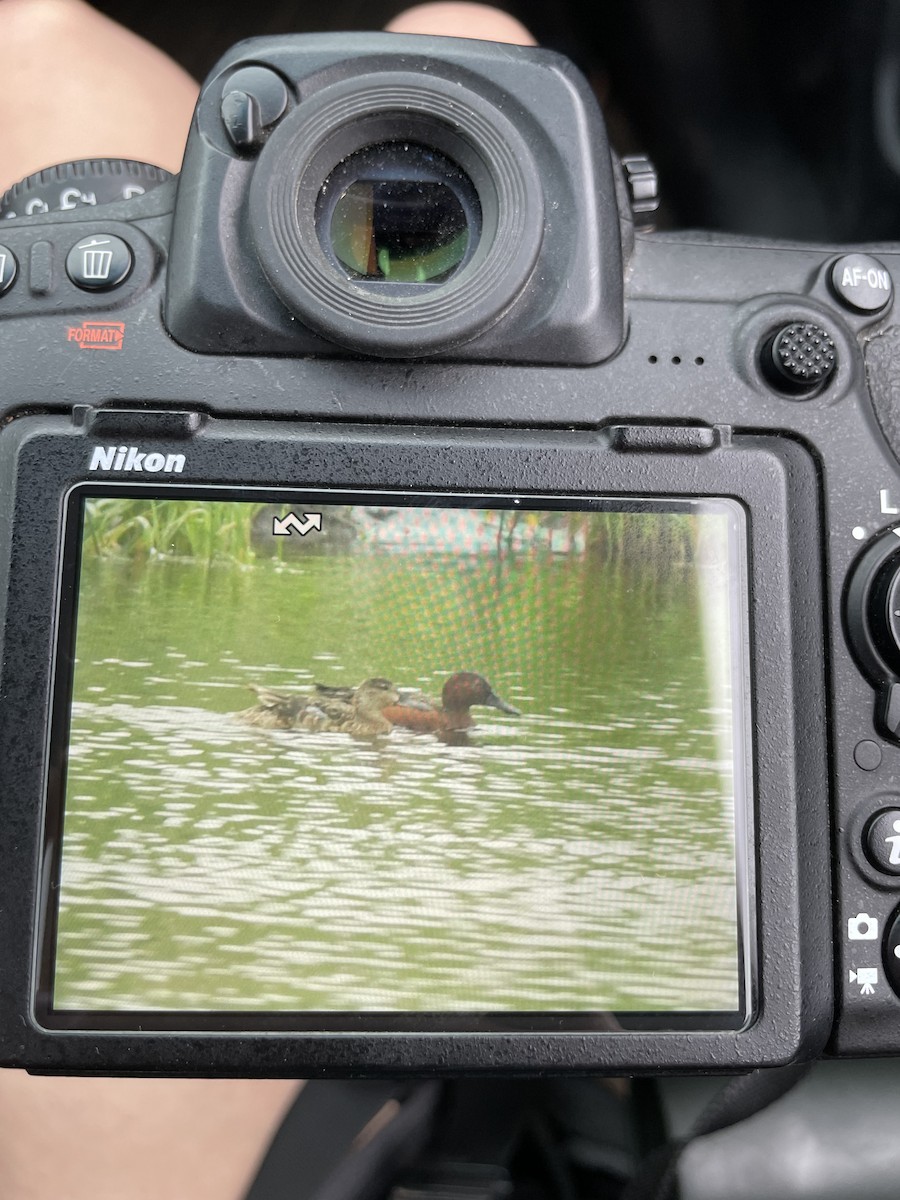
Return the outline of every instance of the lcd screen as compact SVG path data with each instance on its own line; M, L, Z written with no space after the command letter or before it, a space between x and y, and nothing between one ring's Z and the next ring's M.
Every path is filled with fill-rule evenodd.
M426 1029L739 1028L752 1009L749 696L745 516L730 500L535 498L378 494L97 488L69 494L48 788L46 898L38 1012L49 1026L131 1028Z

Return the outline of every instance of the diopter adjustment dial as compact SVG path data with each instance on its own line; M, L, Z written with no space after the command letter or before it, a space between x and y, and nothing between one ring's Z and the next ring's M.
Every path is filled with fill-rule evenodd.
M169 172L147 163L124 159L88 159L59 164L35 173L11 186L0 198L0 219L31 216L80 208L92 208L142 195L173 177Z

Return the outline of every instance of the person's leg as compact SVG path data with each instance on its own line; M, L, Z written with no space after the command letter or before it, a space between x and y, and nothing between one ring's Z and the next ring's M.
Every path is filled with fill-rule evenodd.
M154 1200L160 1197L188 1197L192 1200L240 1200L300 1084L291 1081L98 1079L31 1077L20 1071L0 1070L0 1192L5 1200L41 1200L52 1195L71 1200ZM0 41L6 53L6 73L0 99L0 187L47 166L84 157L127 157L178 170L198 85L162 53L78 0L0 0ZM474 3L425 4L397 16L387 28L396 32L438 34L534 44L528 31L505 13Z
M159 1200L164 1197L184 1197L193 1200L241 1200L272 1137L299 1087L294 1081L129 1079L30 1077L19 1071L0 1071L0 1192L5 1200Z
M0 189L36 171L59 162L88 157L125 157L146 161L177 172L197 93L197 83L163 53L80 0L0 0L0 43L5 49L6 67L0 101ZM387 27L394 32L436 34L531 44L533 39L523 24L501 11L479 3L426 3L400 13Z
M0 0L0 44L4 49L4 76L0 99L0 190L29 174L59 162L92 157L124 157L146 161L174 172L180 168L184 145L197 93L197 84L166 55L80 0Z
M505 12L483 4L447 0L444 2L424 3L403 11L390 21L386 28L392 32L442 35L529 45L535 45L534 38L522 23Z

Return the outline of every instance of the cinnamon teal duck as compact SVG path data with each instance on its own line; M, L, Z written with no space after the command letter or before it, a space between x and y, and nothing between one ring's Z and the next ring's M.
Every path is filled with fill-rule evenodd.
M236 715L236 719L246 724L271 729L304 729L315 732L340 732L359 737L368 737L390 733L394 723L384 717L384 709L399 702L400 694L391 682L376 676L366 680L355 689L332 689L332 695L318 688L315 693L292 693L251 684L251 690L257 695L257 705Z
M449 677L443 687L440 702L416 689L400 689L398 701L387 704L382 710L383 717L392 724L418 732L451 733L464 731L472 727L474 720L470 711L473 706L488 706L519 717L520 711L500 698L482 675L474 672L456 672ZM327 700L338 700L348 704L356 689L316 684L316 693Z

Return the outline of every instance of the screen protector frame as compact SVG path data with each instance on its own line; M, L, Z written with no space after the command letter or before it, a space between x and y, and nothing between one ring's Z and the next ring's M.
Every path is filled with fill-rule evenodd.
M0 995L0 1061L41 1071L265 1075L576 1071L656 1072L667 1069L735 1069L782 1063L822 1046L830 1027L831 991L821 986L831 951L830 915L820 901L829 879L825 723L818 477L813 460L799 444L779 437L715 437L705 448L656 451L646 437L640 450L622 450L614 431L517 431L287 424L199 419L179 435L171 413L162 414L155 438L151 414L139 413L142 444L160 454L184 454L185 466L177 478L155 478L154 486L272 487L289 493L346 488L368 495L380 491L567 497L615 496L669 497L726 496L743 505L749 515L748 586L754 745L766 749L754 759L756 881L752 902L757 969L752 1020L739 1030L445 1031L407 1033L334 1031L48 1029L37 1017L41 889L52 877L42 866L47 754L64 496L79 482L117 478L88 470L96 445L135 440L126 416L113 434L116 414L106 411L96 424L59 417L22 417L0 435L0 453L15 483L14 501L0 523L0 553L10 581L4 617L0 729L0 814L3 824L0 936L10 983Z
M219 490L202 487L169 486L162 492L153 484L78 484L66 495L53 710L48 777L44 863L51 876L42 888L48 906L39 915L44 938L39 951L40 971L34 1011L48 1029L74 1029L231 1031L254 1030L421 1034L444 1032L587 1032L598 1028L645 1032L739 1030L753 1017L755 963L752 894L754 878L751 709L747 615L747 531L745 510L737 502L723 498L566 496L380 492L363 494L348 490L291 492L264 488ZM303 1009L264 1007L243 1010L194 1006L102 1008L54 1005L54 979L58 969L60 907L66 898L62 875L68 756L73 743L70 734L76 632L91 616L78 617L80 568L85 549L85 505L113 498L152 502L161 499L189 504L277 504L294 513L323 512L333 506L394 506L414 520L414 512L437 510L465 515L485 511L524 515L541 514L590 519L592 514L703 518L717 518L724 523L727 564L733 574L727 585L726 611L712 614L728 626L732 815L736 1008L732 1009L675 1007L654 1009L651 1004L632 1010L599 1007L483 1010L468 1008L425 1011L405 1008ZM699 552L688 581L698 587L703 571ZM325 558L305 559L307 574ZM648 982L661 966L646 963ZM213 880L204 903L214 907ZM222 905L218 922L228 920L228 905ZM150 802L151 808L164 799L158 793ZM636 979L630 988L637 993L641 985ZM588 569L603 573L599 562ZM111 655L124 647L109 645ZM146 566L135 564L135 575ZM695 889L691 908L699 898Z

